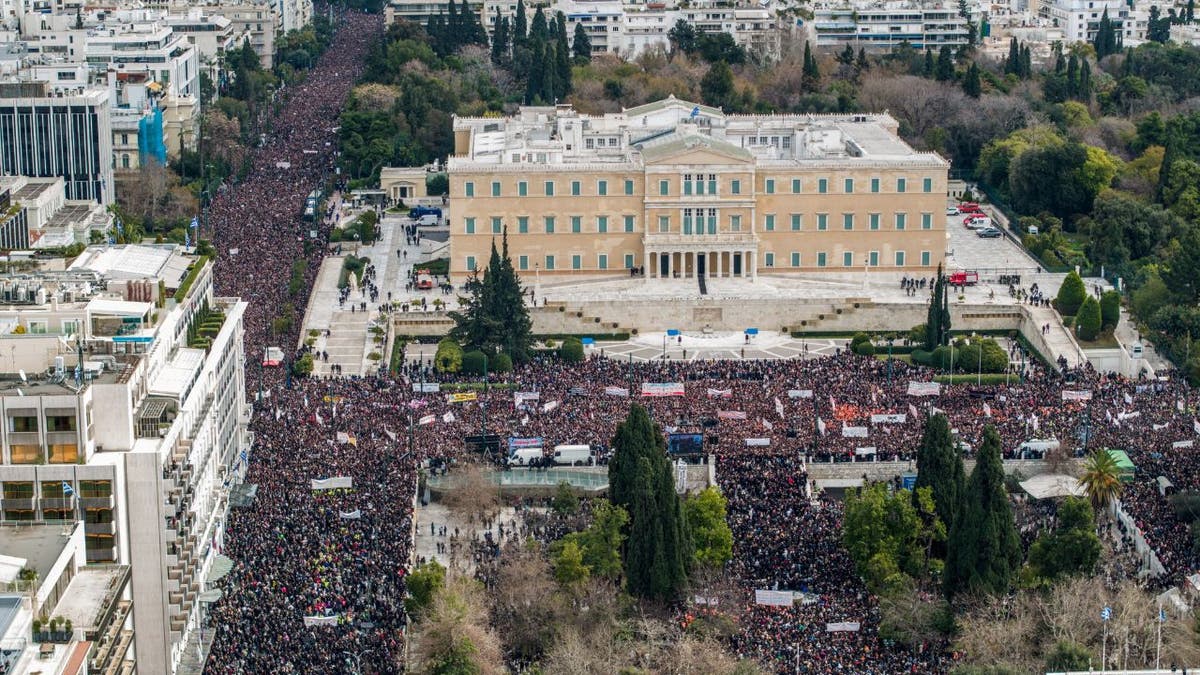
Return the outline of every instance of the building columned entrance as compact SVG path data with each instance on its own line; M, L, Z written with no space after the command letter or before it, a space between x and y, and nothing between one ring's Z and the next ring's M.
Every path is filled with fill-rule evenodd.
M757 250L719 246L716 250L696 245L691 247L664 249L647 248L644 254L644 266L647 271L646 279L661 278L694 278L698 276L704 276L708 278L728 278L737 277L754 279L757 275Z

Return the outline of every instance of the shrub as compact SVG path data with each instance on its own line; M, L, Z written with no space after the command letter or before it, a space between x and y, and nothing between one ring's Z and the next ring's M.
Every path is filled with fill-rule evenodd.
M298 376L307 376L312 373L314 366L314 360L311 353L305 353L293 363L293 373Z
M870 342L870 336L863 332L858 332L853 335L850 342L850 346L852 350L860 344L864 342Z
M919 365L930 366L933 364L933 356L931 352L926 351L919 349L913 349L910 354L911 360Z
M493 360L491 368L495 373L507 373L512 371L513 367L513 363L511 357L505 353L499 353Z
M445 338L438 343L438 347L435 356L435 367L439 372L450 373L456 373L460 371L462 367L464 355L461 346L455 341L449 338Z
M1100 303L1102 322L1102 328L1108 328L1115 327L1119 320L1121 300L1120 293L1114 290L1107 291L1101 296Z
M1075 315L1087 297L1086 289L1078 273L1073 271L1068 274L1059 290L1056 300L1056 307L1061 315Z
M1102 324L1100 306L1094 297L1088 296L1083 302L1076 317L1077 331L1079 338L1085 341L1092 341L1096 339L1100 332Z
M465 374L474 375L483 375L485 370L487 361L486 356L482 351L474 350L464 354L462 358L461 367L461 372Z
M926 324L918 324L909 330L908 337L909 342L913 344L924 344L927 328Z
M852 349L856 354L866 356L871 356L875 354L876 350L874 345L869 341L863 341L852 345Z
M559 351L562 360L572 363L582 362L584 359L584 352L582 342L576 338L568 338L563 341Z

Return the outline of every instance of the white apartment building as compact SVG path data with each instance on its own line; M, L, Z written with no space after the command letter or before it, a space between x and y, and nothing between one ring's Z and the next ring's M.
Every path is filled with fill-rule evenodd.
M301 30L312 22L313 10L313 0L274 0L274 6L280 19L280 30L285 33L295 30Z
M811 25L818 47L840 48L844 45L871 50L889 50L905 42L917 49L940 49L944 44L956 48L969 42L968 21L959 15L956 2L920 2L888 0L884 2L827 5L814 7Z
M270 4L248 2L242 3L221 3L204 5L205 11L213 15L219 15L231 20L235 34L241 36L241 40L247 39L258 56L263 69L273 69L275 53L275 43L280 24L278 11Z
M118 23L108 22L87 32L86 61L97 70L110 69L120 73L146 73L149 81L157 83L165 94L183 98L199 96L199 53L184 36L172 30L170 26L157 20L144 20L151 17L134 14L131 21Z
M246 428L250 413L245 394L242 319L246 304L238 299L214 297L210 263L184 255L174 246L90 247L66 271L13 274L0 281L0 370L6 374L0 384L0 492L0 523L83 522L86 561L130 565L138 672L173 674L204 650L198 631L214 593L206 593L228 568L221 550L230 490L252 442Z
M65 180L60 177L50 178L31 178L20 176L0 176L0 248L7 250L49 249L89 243L92 231L103 234L112 222L112 217L103 206L94 201L66 199Z
M1143 10L1122 0L1054 0L1040 4L1039 13L1042 18L1048 19L1057 27L1062 28L1066 42L1094 41L1103 14L1106 9L1110 20L1116 24L1126 45L1133 46L1145 40L1148 17L1148 6Z
M230 19L222 15L205 13L202 8L189 8L186 13L172 13L165 16L165 23L176 33L182 35L187 42L195 48L198 54L201 69L214 84L219 80L221 66L225 53L232 49L240 48L248 34L238 30Z

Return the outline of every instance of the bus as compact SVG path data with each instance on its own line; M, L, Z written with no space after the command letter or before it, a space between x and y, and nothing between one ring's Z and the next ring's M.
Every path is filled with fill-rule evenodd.
M317 211L321 196L321 190L313 190L306 199L302 215L304 220L310 222L316 220Z

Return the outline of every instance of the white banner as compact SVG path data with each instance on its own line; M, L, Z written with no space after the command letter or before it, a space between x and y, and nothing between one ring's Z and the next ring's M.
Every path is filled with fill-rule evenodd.
M1177 441L1172 443L1172 448L1190 448L1194 446L1194 440L1186 440L1184 441Z
M707 388L707 396L711 398L728 398L732 397L732 389L721 389Z
M842 437L850 437L863 438L867 437L869 432L868 427L860 426L848 426L844 425L842 429Z
M794 595L792 591L759 590L755 589L755 603L759 605L776 606L784 606L789 607L793 605L794 601Z
M1063 402L1072 401L1088 401L1092 399L1092 393L1090 390L1086 391L1081 391L1063 390L1061 393L1061 398Z
M783 419L785 409L783 404L781 400L777 397L775 397L774 402L775 410L780 418Z
M918 396L936 396L940 395L940 383L936 382L922 382L910 381L907 390L907 395Z
M1158 423L1152 424L1153 431L1159 431L1169 426L1169 424L1156 424Z
M1135 418L1140 416L1140 411L1134 411L1132 412L1122 412L1118 414L1118 419L1123 421L1127 419Z
M514 392L514 407L520 409L525 401L537 401L540 397L540 392Z
M304 617L304 625L307 627L322 626L334 626L338 625L340 619L340 615L336 615L332 616L308 616Z
M908 404L910 415L914 418L914 422L918 420L918 412L915 406L911 403Z
M362 515L361 510L357 509L349 512L339 512L340 518L345 519L360 519Z
M646 397L658 397L681 396L685 396L685 384L676 382L671 382L667 383L643 383L641 386L641 396Z
M555 409L559 406L559 401L553 400L554 401L549 401L544 404L541 409L544 412L549 412Z
M860 630L860 622L852 622L848 621L844 622L827 623L826 632L856 632Z
M747 413L743 411L731 411L721 410L717 412L718 419L731 420L747 420Z
M711 606L713 607L718 606L719 602L718 598L714 596L710 596L694 595L693 601L695 604L703 606Z
M855 455L861 456L865 456L872 455L876 454L876 447L871 446L869 447L860 447L855 449Z
M442 415L442 421L445 423L451 423L455 421L455 416L453 412L448 411Z
M877 424L881 423L888 424L904 424L907 420L907 414L872 414L871 419L871 424Z
M629 397L629 390L625 388L613 386L609 386L605 388L605 394L607 395L621 397Z
M799 390L793 389L788 391L788 397L792 399L809 399L813 398L813 390L809 389Z
M745 445L749 447L755 447L770 446L770 438L745 438Z
M412 386L413 393L436 393L440 392L440 384L435 382L419 383L421 382L414 382Z
M352 488L353 482L352 477L346 476L340 476L322 479L311 479L311 490L320 490L348 488Z
M418 425L426 425L434 423L436 421L436 417L432 414L423 416L418 420Z

